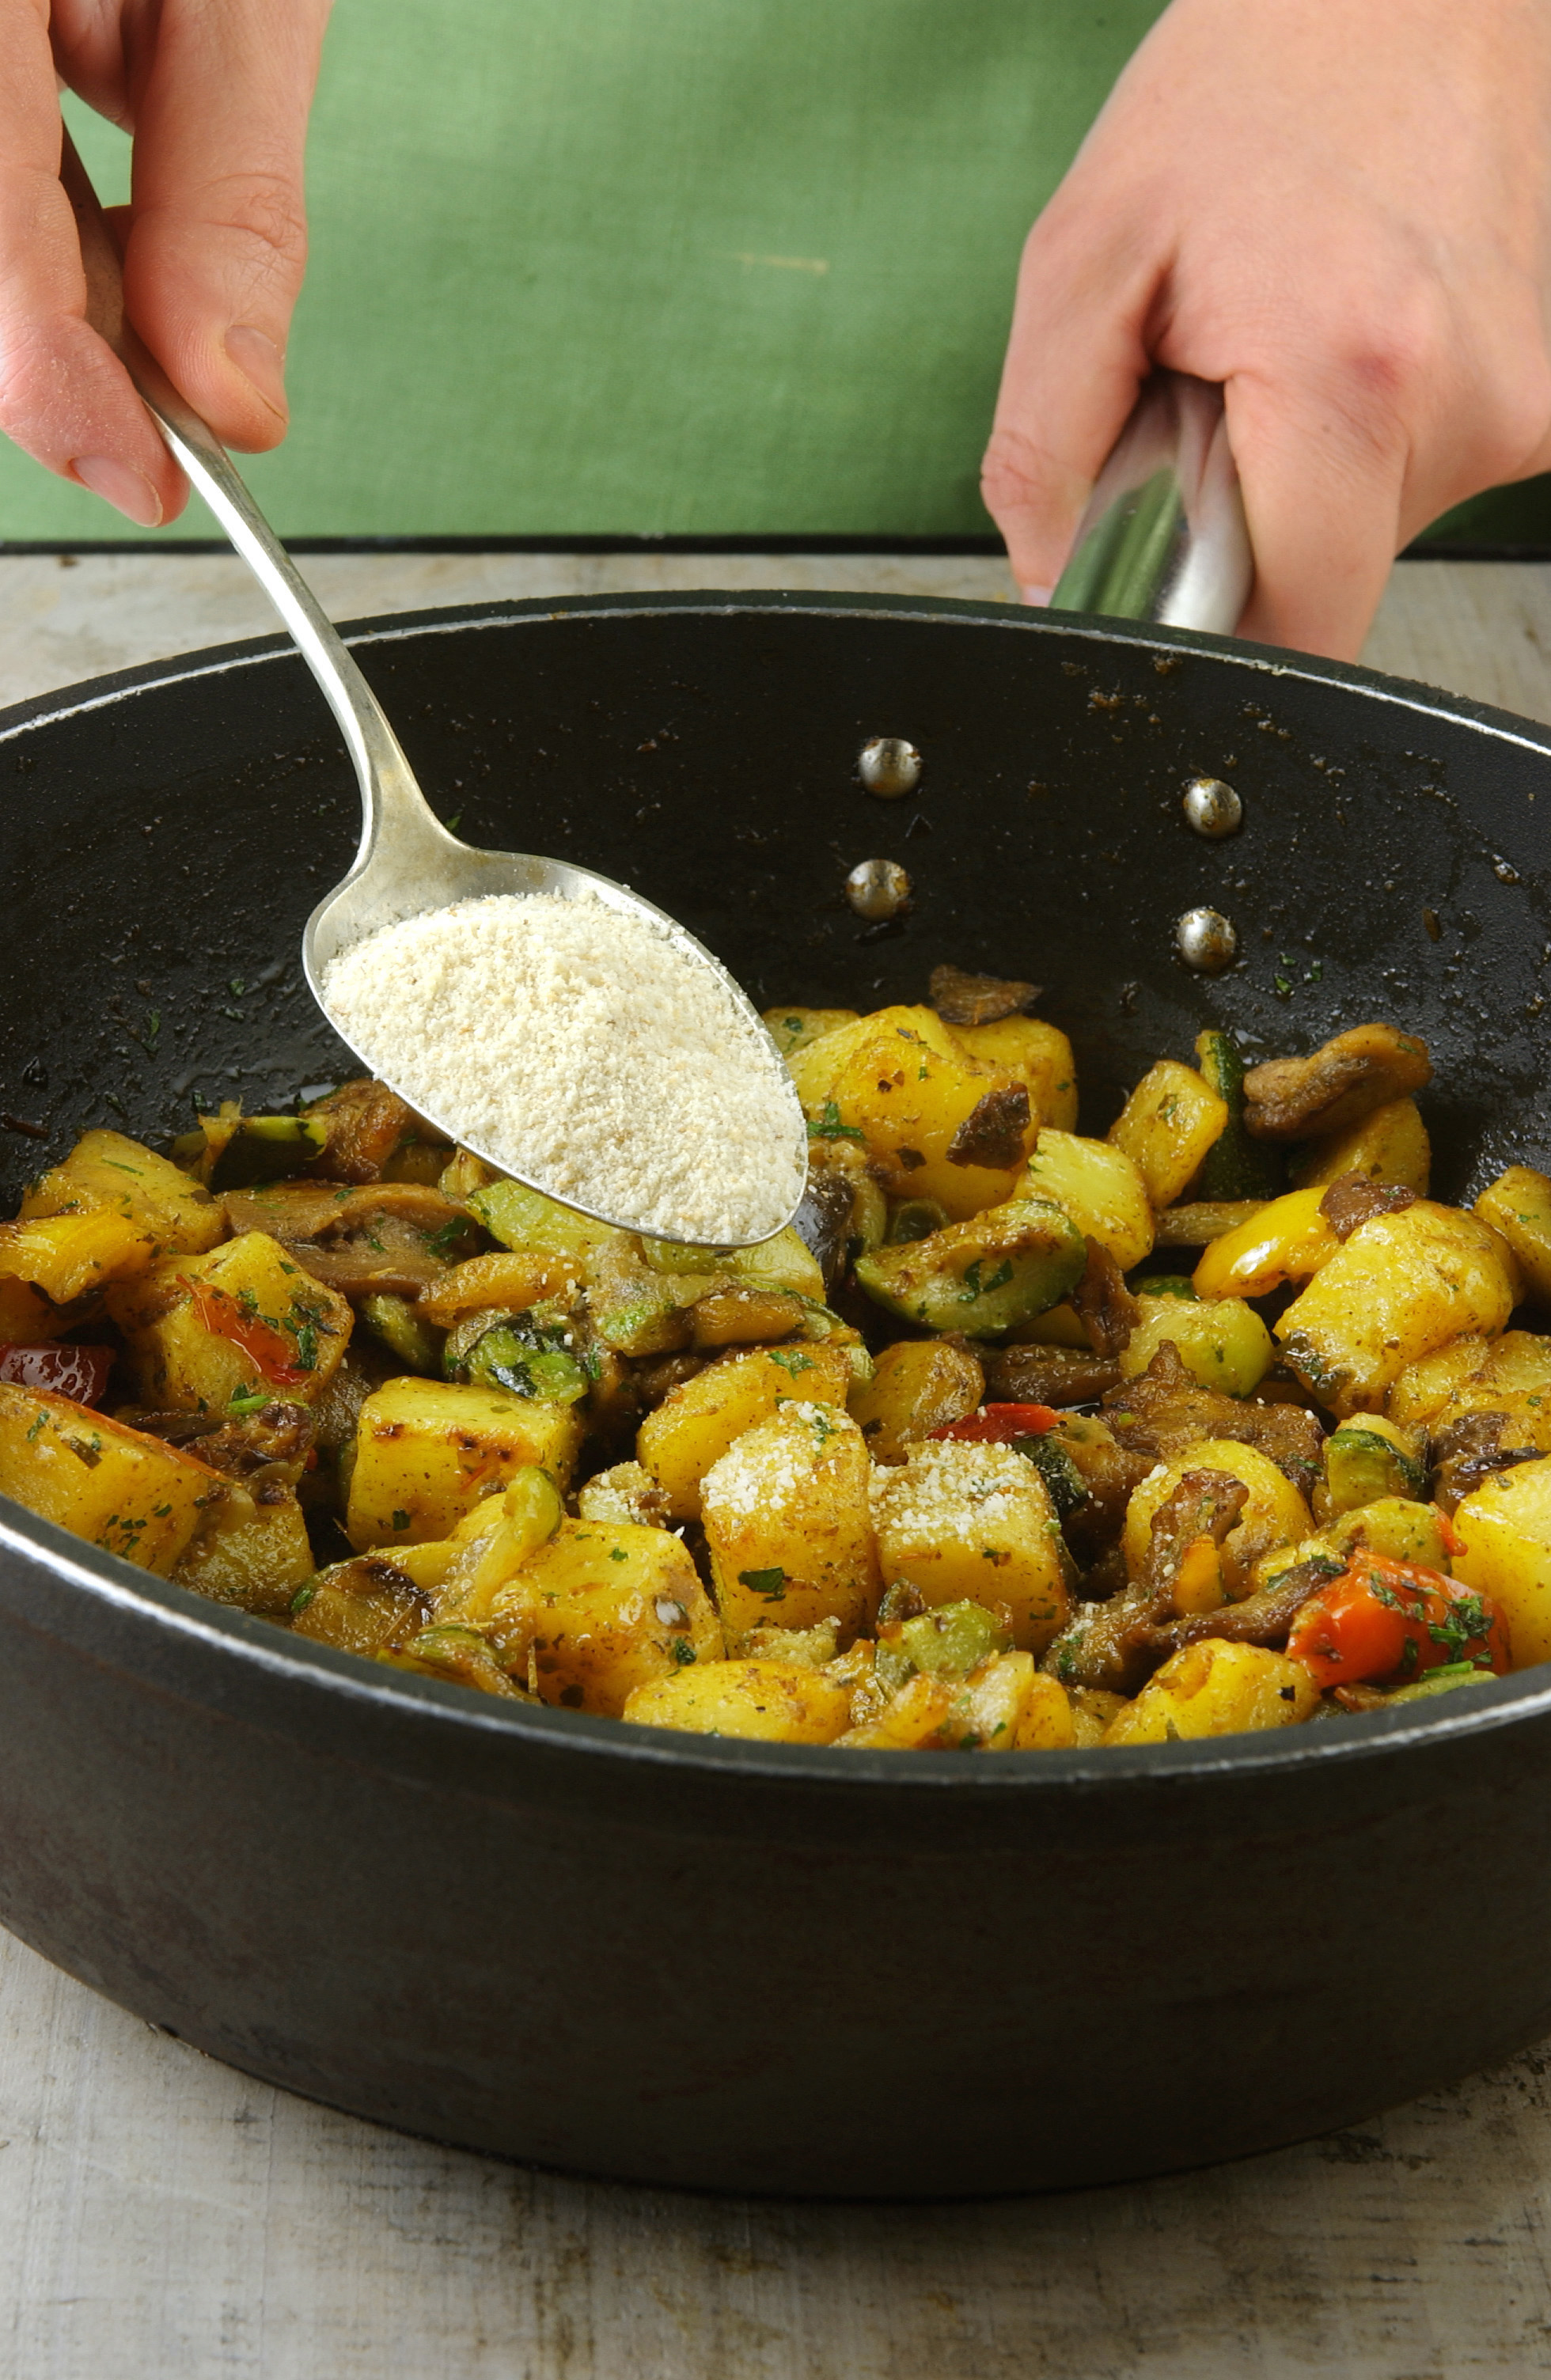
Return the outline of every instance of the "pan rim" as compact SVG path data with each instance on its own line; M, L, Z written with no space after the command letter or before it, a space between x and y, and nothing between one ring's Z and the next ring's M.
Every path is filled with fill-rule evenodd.
M36 1563L151 1637L204 1646L310 1693L333 1695L424 1728L527 1743L531 1749L626 1764L630 1768L759 1779L770 1790L852 1781L895 1792L903 1785L1000 1803L1010 1792L1127 1791L1243 1773L1315 1771L1525 1724L1551 1706L1551 1664L1488 1682L1460 1699L1452 1694L1397 1711L1352 1715L1343 1724L1148 1745L924 1758L915 1752L854 1751L687 1735L554 1707L515 1706L313 1645L133 1567L0 1496L0 1555ZM371 648L421 637L590 618L624 619L679 612L720 618L749 614L977 623L1013 633L1205 656L1264 676L1346 688L1551 758L1551 726L1363 667L1194 632L976 600L708 589L489 602L363 617L340 624L347 644ZM152 690L279 661L306 667L283 632L151 662L0 709L0 744Z

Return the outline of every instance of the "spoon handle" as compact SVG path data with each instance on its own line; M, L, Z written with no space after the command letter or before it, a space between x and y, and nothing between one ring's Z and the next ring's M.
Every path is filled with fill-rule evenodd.
M87 320L122 360L166 444L272 601L314 675L344 735L360 785L364 827L357 864L358 868L390 824L396 842L407 835L443 847L453 841L430 809L382 708L345 643L260 509L227 453L209 427L176 393L125 317L121 261L113 230L67 128L62 128L61 181L75 212L88 288Z
M1150 376L1097 482L1078 528L1071 556L1051 598L1051 608L1227 634L1235 630L1250 593L1254 566L1236 468L1230 445L1221 388L1193 377L1159 369Z

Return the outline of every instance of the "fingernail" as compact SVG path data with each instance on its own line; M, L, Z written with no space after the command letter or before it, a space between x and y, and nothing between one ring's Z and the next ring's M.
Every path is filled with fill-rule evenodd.
M113 458L90 457L75 460L70 467L77 480L139 526L151 528L161 525L164 510L154 487L140 472Z
M1049 605L1053 592L1053 586L1024 585L1020 588L1021 600L1028 605L1044 609Z
M271 339L254 327L237 324L227 331L224 343L228 356L262 399L283 420L289 417L284 382L284 364L280 350Z

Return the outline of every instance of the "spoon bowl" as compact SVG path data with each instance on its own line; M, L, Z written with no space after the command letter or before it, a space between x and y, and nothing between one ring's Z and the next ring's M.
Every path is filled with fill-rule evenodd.
M596 901L665 935L679 956L707 975L705 989L718 1005L728 996L768 1053L781 1112L789 1127L793 1176L801 1184L806 1173L806 1128L799 1100L778 1050L746 995L719 961L672 917L623 885L583 868L539 856L481 850L460 842L432 812L385 713L345 644L261 512L222 443L172 387L125 317L121 261L112 229L67 131L63 132L60 176L76 215L88 287L87 319L122 360L166 444L275 607L334 714L355 766L362 804L362 835L353 867L310 914L303 937L303 965L309 989L335 1032L394 1088L392 1062L360 1050L327 996L327 970L338 955L381 928L474 898L510 895ZM510 1154L483 1145L451 1109L441 1112L418 1091L411 1102L425 1120L505 1173L549 1196L559 1196L544 1180L515 1166ZM655 1219L610 1211L567 1189L561 1202L600 1221L668 1241L685 1241ZM769 1237L768 1221L757 1232L720 1242L730 1248ZM803 1196L800 1188L776 1228L790 1224ZM580 1045L576 1063L585 1068L588 1051Z

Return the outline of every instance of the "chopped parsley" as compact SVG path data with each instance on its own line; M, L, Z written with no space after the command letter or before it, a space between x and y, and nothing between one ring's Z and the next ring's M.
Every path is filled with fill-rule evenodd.
M837 1103L832 1099L826 1101L817 1121L809 1120L806 1128L809 1138L832 1138L844 1137L861 1141L865 1136L861 1129L842 1122Z
M748 1570L738 1573L738 1582L769 1601L785 1599L786 1572L779 1566L760 1570Z

